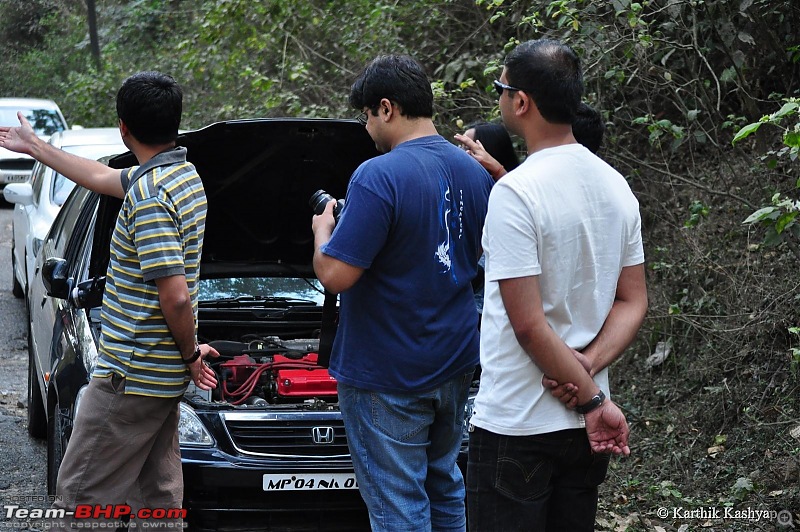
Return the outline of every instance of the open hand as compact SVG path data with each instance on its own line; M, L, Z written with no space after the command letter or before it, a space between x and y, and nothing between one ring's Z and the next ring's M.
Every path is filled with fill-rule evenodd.
M0 126L0 146L14 152L30 154L34 144L38 139L31 125L21 112L17 112L17 116L21 125L17 127L7 126Z
M460 134L456 134L455 139L465 147L467 153L470 155L486 169L495 180L497 180L507 173L504 167L493 157L485 149L480 141L476 141L465 135Z
M592 451L596 453L610 453L627 456L631 453L628 445L629 429L624 414L609 398L600 407L584 415L587 433Z
M204 359L208 356L215 357L219 357L218 351L208 344L200 344L199 346L201 353L200 357L192 363L187 365L192 379L196 386L202 390L209 390L217 387L217 381L214 371L205 363Z

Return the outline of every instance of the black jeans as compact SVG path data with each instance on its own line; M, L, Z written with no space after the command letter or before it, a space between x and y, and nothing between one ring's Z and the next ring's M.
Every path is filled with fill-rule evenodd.
M591 453L585 429L573 429L531 436L502 436L475 427L470 436L466 483L467 493L468 525L471 532L551 531L592 531L594 527L599 486L605 478L610 455Z

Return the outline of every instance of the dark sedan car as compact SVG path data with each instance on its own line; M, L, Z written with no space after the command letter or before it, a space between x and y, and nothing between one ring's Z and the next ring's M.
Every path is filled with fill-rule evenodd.
M206 393L191 385L181 405L180 437L189 528L193 529L324 530L368 530L366 510L357 489L337 401L336 383L318 359L325 297L312 269L313 244L309 199L319 188L342 199L349 177L359 163L377 154L372 141L356 121L284 119L262 119L218 123L180 136L177 144L188 147L188 159L196 165L208 195L208 213L201 270L198 337L223 353L211 362L220 383L217 389ZM99 308L108 260L109 239L121 202L78 187L66 202L38 254L30 296L29 422L33 433L47 425L48 489L53 493L56 476L88 378L96 363L100 325ZM120 168L136 164L130 152L110 160L109 165Z

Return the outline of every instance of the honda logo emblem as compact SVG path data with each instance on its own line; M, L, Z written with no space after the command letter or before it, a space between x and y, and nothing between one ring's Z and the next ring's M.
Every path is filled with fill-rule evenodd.
M312 438L315 444L332 444L334 441L334 431L333 427L312 427Z

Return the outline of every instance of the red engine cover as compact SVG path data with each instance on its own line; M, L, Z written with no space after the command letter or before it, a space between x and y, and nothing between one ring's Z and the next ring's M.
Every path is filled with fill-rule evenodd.
M276 379L278 386L278 395L284 397L316 397L335 396L337 392L337 382L324 368L312 369L279 369L279 362L292 363L292 360L280 355L275 355L274 361L278 367L276 374ZM318 354L312 353L305 356L303 360L316 363Z
M227 379L230 384L228 388L232 391L234 387L243 384L247 379L259 366L249 355L237 355L231 360L220 364L221 368L226 369L230 371L230 377Z

